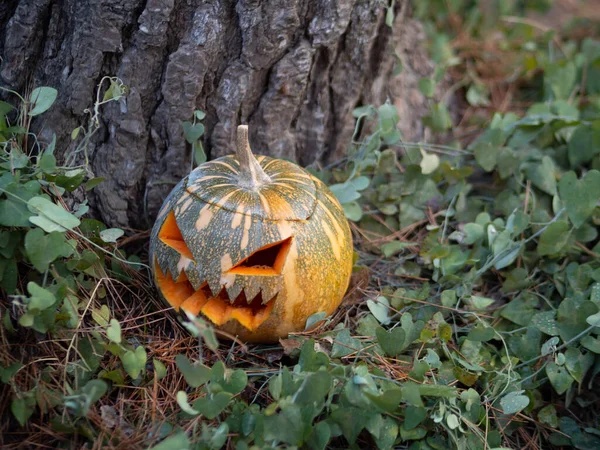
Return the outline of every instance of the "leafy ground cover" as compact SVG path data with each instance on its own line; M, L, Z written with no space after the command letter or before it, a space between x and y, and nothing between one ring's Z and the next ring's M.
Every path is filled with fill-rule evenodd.
M424 22L437 71L418 85L432 103L424 121L431 137L427 143L405 143L396 127L399 116L391 103L356 109L356 134L347 159L330 167L311 170L331 186L352 222L357 257L352 283L343 305L332 317L312 317L310 323L325 319L314 331L295 334L273 346L253 346L223 341L202 319L181 320L164 308L148 279L145 240L86 217L87 202L74 200L103 181L90 174L86 162L87 144L94 136L103 104L127 94L118 79L103 79L88 125L72 132L76 150L57 166L53 142L42 143L28 130L31 119L50 108L57 94L50 88L38 88L24 98L15 95L17 107L0 102L0 286L9 295L2 299L0 342L0 443L1 447L206 449L323 448L499 449L506 448L600 448L597 375L600 371L600 207L600 44L597 24L580 19L554 31L525 16L518 3L430 0L416 5L416 14ZM205 158L201 145L201 112L182 125L199 163ZM436 88L448 76L453 83L441 102L434 101Z

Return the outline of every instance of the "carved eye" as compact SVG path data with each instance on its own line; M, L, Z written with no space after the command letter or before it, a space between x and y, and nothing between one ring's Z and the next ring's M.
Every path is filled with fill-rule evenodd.
M160 230L158 237L160 241L172 248L187 258L193 261L193 256L186 244L183 238L181 231L177 225L174 212L172 210L167 217L163 225Z

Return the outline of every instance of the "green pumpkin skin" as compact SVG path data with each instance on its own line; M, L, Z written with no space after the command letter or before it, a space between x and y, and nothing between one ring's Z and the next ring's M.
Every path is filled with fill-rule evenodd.
M257 186L247 186L240 176L239 156L226 156L201 165L175 187L164 202L152 231L150 243L150 257L154 279L164 299L177 310L181 309L208 317L220 329L247 342L275 342L293 332L302 331L309 316L322 311L329 315L338 307L348 286L352 267L353 251L351 233L342 208L325 184L295 164L259 155L255 160L269 180ZM173 284L184 272L190 286L184 296L206 284L214 297L225 288L230 299L234 299L243 291L246 297L252 299L260 292L264 303L276 295L267 318L256 327L247 327L234 318L222 323L220 318L173 294L178 286ZM266 276L250 274L232 274L227 271L260 249L282 241L287 243L287 253L280 274ZM190 253L188 258L159 236L165 222L173 218ZM171 279L170 289L163 288L165 276Z

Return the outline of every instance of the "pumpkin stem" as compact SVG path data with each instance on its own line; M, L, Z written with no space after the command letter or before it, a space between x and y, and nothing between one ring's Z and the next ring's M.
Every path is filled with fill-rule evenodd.
M248 126L246 125L239 125L237 129L237 138L236 142L237 146L237 156L240 166L239 178L240 184L244 187L255 190L259 187L263 185L271 182L270 177L266 174L253 154L249 143Z

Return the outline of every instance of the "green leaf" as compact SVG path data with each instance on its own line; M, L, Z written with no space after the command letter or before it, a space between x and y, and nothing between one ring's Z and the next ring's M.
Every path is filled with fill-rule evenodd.
M459 427L460 425L458 418L455 414L451 413L446 416L446 420L448 427L452 430L453 430Z
M421 170L423 175L428 175L432 173L439 167L440 163L440 158L435 154L426 152L422 149L420 149L422 157L420 164Z
M87 382L81 389L81 393L87 396L90 404L92 404L99 400L101 397L105 395L108 389L108 386L106 382L98 379L94 379Z
M527 326L531 320L535 312L538 302L537 298L529 294L525 293L513 299L502 309L501 314L502 317L511 321L512 322L522 326Z
M569 388L574 381L574 380L568 372L566 368L562 366L558 366L555 362L549 362L546 366L546 373L552 385L558 394L561 395L565 393Z
M211 369L208 367L203 365L198 362L192 364L184 355L178 354L175 358L176 364L183 375L187 383L192 387L198 387L209 381L211 376Z
M349 182L357 191L361 191L365 189L369 186L370 182L370 181L369 177L363 176L359 176L349 180L348 184Z
M380 246L380 248L385 257L389 257L394 255L404 249L410 247L415 247L419 245L418 243L412 242L391 241Z
M424 125L430 128L434 132L444 132L452 127L452 121L448 110L445 104L441 103L438 103L431 106L429 114L423 117L422 121Z
M183 391L178 391L176 395L176 400L181 409L186 413L193 416L200 414L200 412L194 409L189 403L187 394Z
M20 361L16 361L18 362L13 363L7 367L0 366L0 381L3 383L8 383L12 378L24 365Z
M592 325L596 327L600 327L600 312L594 314L589 316L586 318L586 322L590 325Z
M248 378L246 372L241 369L233 370L229 369L225 369L224 379L218 381L220 384L223 390L235 395L239 393L246 388L248 382ZM215 370L215 366L223 363L219 362L213 366L212 374L214 379Z
M331 430L329 425L324 420L315 424L312 430L312 432L307 441L307 445L314 450L325 450L328 443L331 437Z
M165 439L161 442L155 446L151 447L149 450L191 450L191 443L184 431L178 431L173 435Z
M419 407L408 405L405 411L405 420L403 424L405 430L411 430L415 428L423 422L428 416L427 411L424 407Z
M375 301L371 300L372 299L367 300L367 305L369 309L373 315L380 323L385 325L389 323L390 320L389 315L390 310L390 306L389 302L387 298L383 296L378 296Z
M104 327L109 325L110 313L107 305L101 305L100 309L92 308L92 317L97 324Z
M363 216L363 212L360 204L355 201L351 201L342 205L346 218L355 222L359 221Z
M385 417L381 414L371 415L366 424L366 428L372 436L378 449L392 449L398 435L399 429L397 422L395 418Z
M117 344L121 344L121 327L119 323L116 319L112 319L111 318L109 327L106 329L106 333L109 340Z
M336 197L341 204L349 203L360 198L361 195L352 184L346 183L336 184L329 186L330 190Z
M33 197L27 203L30 211L39 215L28 219L33 223L49 233L56 231L63 231L70 230L80 225L79 219L67 211L62 207L50 201L43 197Z
M376 332L377 340L380 345L386 354L391 357L398 357L404 348L406 333L404 329L397 327L389 331L387 331L381 327L377 327Z
M482 324L483 323L479 323L471 329L467 337L468 340L480 342L486 342L494 338L495 334L493 327L488 327Z
M414 322L412 316L408 311L402 314L400 321L401 325L401 328L405 331L404 348L406 348L418 339L419 339L420 334L424 327L424 322L421 320Z
M600 354L600 339L592 338L594 337L587 335L589 336L584 336L581 341L582 346L587 349L594 353L599 354Z
M441 294L441 302L443 306L450 307L454 307L456 304L458 300L457 299L456 291L454 290L444 290Z
M557 195L556 169L553 160L548 156L544 156L541 161L541 164L538 162L527 163L524 167L524 171L527 177L531 180L532 184L548 194L553 195Z
M486 172L491 172L495 168L497 161L498 148L489 142L482 141L478 141L473 148L474 155L477 162Z
M193 144L204 134L204 125L200 123L193 124L190 122L182 122L183 129L185 138L188 143Z
M544 75L544 81L552 90L557 99L567 99L571 93L571 92L576 81L577 73L577 69L573 61L564 62L564 60L557 63L549 64L546 68Z
M294 404L288 404L279 413L264 417L264 440L268 442L283 442L292 445L299 446L304 438L306 429L305 421L299 406Z
M27 311L32 314L37 314L42 311L50 307L56 303L56 298L54 294L48 290L43 288L34 282L29 282L27 285L27 290L31 296L28 301L27 307Z
M205 397L201 397L194 401L193 408L208 419L211 420L218 416L228 405L233 395L229 392L219 392Z
M100 231L99 235L101 240L107 243L116 243L118 239L124 235L124 231L122 229L116 228L108 228L108 229Z
M120 100L124 93L123 88L119 81L113 78L114 79L110 79L110 84L109 88L105 92L103 98L103 102L114 101Z
M124 368L126 372L132 379L136 379L145 368L147 355L143 347L139 346L133 351L129 350L124 353L121 357L122 362Z
M331 388L333 378L328 372L318 371L305 377L300 387L293 398L294 403L301 405L305 405L323 401Z
M584 164L589 163L596 155L600 153L600 123L596 122L592 126L586 125L579 125L575 130L568 143L568 158L572 168L576 169L580 167Z
M570 298L565 298L558 307L557 319L560 335L560 336L564 341L568 341L584 331L588 326L586 319L590 316L598 312L598 306L589 301L584 301L579 304L574 300Z
M589 370L594 364L594 355L589 352L582 353L578 348L570 347L565 352L565 366L571 375L577 382L581 384L585 376Z
M421 395L424 396L438 397L452 399L457 396L457 391L456 387L452 386L441 385L431 384L424 384L422 385L418 385L419 390Z
M343 408L341 407L332 412L331 416L332 420L338 424L342 431L344 436L351 445L353 445L366 423L368 418L368 412L358 408L352 407L347 407Z
M502 407L505 414L515 414L521 411L529 405L530 401L529 397L523 394L524 390L517 391L511 392L503 397L500 401Z
M413 382L408 382L403 385L402 390L402 398L409 404L418 407L423 407L423 402L421 398L421 393L419 387L419 385ZM425 363L420 363L425 367L425 371L429 370L429 366Z
M582 180L578 180L575 172L571 171L563 175L559 183L559 191L561 199L566 207L569 218L576 228L581 227L589 216L591 216L600 197L600 172L596 170L591 170L584 176Z
M85 171L81 169L75 169L67 171L63 174L58 175L54 180L56 184L64 188L69 192L72 192L80 186L84 179L86 175Z
M10 406L12 414L17 420L23 428L29 418L33 413L35 409L36 402L33 396L28 395L24 397L20 397L13 399Z
M167 370L165 365L159 360L153 357L153 361L154 371L158 380L165 378L167 374Z
M398 408L400 403L404 398L403 394L403 390L396 388L391 388L382 393L378 395L375 395L367 391L365 394L380 410L390 413L394 413Z
M25 237L25 252L30 261L39 272L43 273L47 271L51 263L60 257L67 257L71 256L74 250L73 246L67 242L63 233L57 232L53 232L47 235L40 228L36 228L28 231Z
M46 173L51 173L56 170L56 158L51 154L44 153L38 159L38 165L41 170Z
M331 352L331 358L340 358L357 352L363 347L360 342L356 339L352 338L348 329L344 329L335 336Z
M207 157L202 144L199 140L192 144L193 148L194 160L196 164L198 166L202 164L207 161Z
M552 428L558 428L558 419L554 405L547 405L538 411L538 418L541 423L548 426Z
M489 298L480 296L472 295L466 302L475 310L484 310L486 309L494 303L494 299Z
M48 110L52 105L56 99L58 94L57 90L53 88L49 87L38 87L33 90L30 97L30 102L33 106L28 114L31 116L36 116L41 114Z
M89 191L93 189L98 185L104 181L106 179L103 177L96 177L88 180L85 184L85 191Z
M29 218L32 216L27 207L27 203L11 197L4 199L0 199L0 225L10 227L26 227L30 226Z
M309 330L315 325L320 322L321 322L326 319L327 315L324 311L323 311L312 314L306 321L304 332Z
M470 86L466 94L466 98L470 105L475 106L489 106L490 103L489 98L489 91L486 85L481 83L477 83Z
M423 95L429 98L433 97L435 90L435 82L433 79L429 78L421 78L418 82L419 89Z
M556 311L546 311L538 313L533 316L531 321L531 325L535 327L544 333L551 336L559 336L559 329L557 323L555 319L556 315Z
M82 127L78 127L74 129L73 129L71 133L71 140L74 141L78 136L81 131Z
M538 254L541 256L555 255L561 252L568 242L570 236L568 223L560 221L557 221L550 224L541 235L539 241L537 249Z

